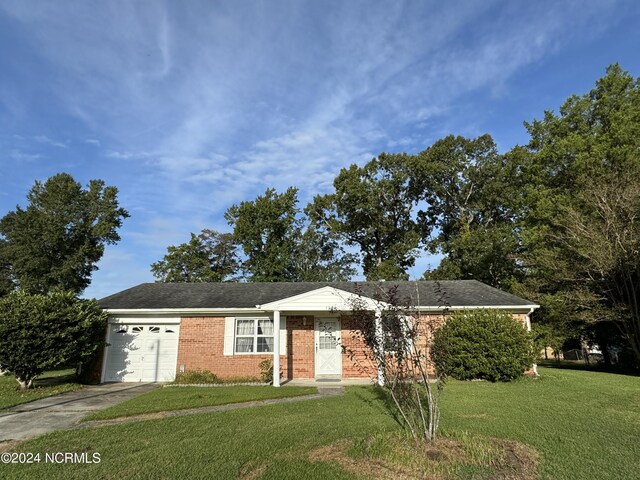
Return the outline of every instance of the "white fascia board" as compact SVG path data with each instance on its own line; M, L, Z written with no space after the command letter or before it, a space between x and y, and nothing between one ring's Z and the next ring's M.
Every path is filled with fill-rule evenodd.
M190 315L194 314L201 315L209 314L211 315L220 314L227 315L230 313L265 313L264 311L257 308L182 308L176 309L172 308L162 309L154 309L150 308L138 309L103 309L110 315L168 315L172 314L177 315Z
M103 309L110 315L209 315L214 315L218 314L227 316L231 313L246 314L257 313L266 314L276 309L285 302L300 296L296 296L262 305L258 305L254 308L184 308L176 309L172 308L160 309L147 308L141 309ZM528 310L532 311L540 307L540 305L532 304L531 305L511 306L500 305L492 306L425 306L413 307L412 310L431 311L456 310L491 309L514 310ZM373 303L375 302L376 309L388 307L384 302L376 302L366 297L360 297ZM349 292L333 289L346 295L359 296ZM305 310L294 310L301 313ZM301 295L306 295L312 292L307 292Z
M541 307L535 303L530 305L506 305L484 306L424 306L414 307L411 309L419 310L432 311L455 310L468 310L487 309L510 310L515 310L532 311Z

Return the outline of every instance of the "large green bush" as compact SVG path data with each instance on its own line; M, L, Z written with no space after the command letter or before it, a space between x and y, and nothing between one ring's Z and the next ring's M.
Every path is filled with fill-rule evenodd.
M47 295L31 295L21 292L14 292L0 299L0 369L13 373L23 389L30 388L35 377L47 370L63 365L75 365L82 364L92 359L104 344L107 315L94 300L77 299L72 293L55 293Z
M464 312L454 312L444 325L435 332L431 353L438 374L464 380L481 379L492 381L510 381L520 376L532 365L535 356L531 336L519 321L515 320L510 313L496 310L476 310Z

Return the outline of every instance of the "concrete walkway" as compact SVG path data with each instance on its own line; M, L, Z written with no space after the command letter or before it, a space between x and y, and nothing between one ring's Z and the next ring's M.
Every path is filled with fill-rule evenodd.
M73 426L73 428L83 428L110 425L117 425L147 420L189 415L232 410L262 406L287 403L292 403L310 400L315 400L343 395L344 391L344 387L320 387L317 394L312 394L295 397L289 397L254 401L188 409L165 411L105 420L84 422Z
M16 406L0 413L0 442L8 440L21 440L58 430L71 428L83 417L96 410L101 410L134 397L158 387L158 384L123 383L89 386L77 391L69 392L59 395L45 398Z

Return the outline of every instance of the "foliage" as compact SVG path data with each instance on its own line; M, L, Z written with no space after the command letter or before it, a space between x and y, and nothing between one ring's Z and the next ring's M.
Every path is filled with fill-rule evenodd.
M515 320L511 313L497 310L477 310L452 313L443 326L437 329L434 334L431 354L438 373L461 380L482 379L492 381L509 381L521 376L526 369L530 368L535 359L531 337L519 321Z
M536 323L532 325L532 331L535 350L537 352L544 350L545 359L547 359L547 348L551 348L556 359L559 359L559 354L562 353L562 349L567 337L558 331L553 324L548 324Z
M43 183L37 180L27 195L29 204L25 210L18 206L0 220L0 262L0 282L7 284L6 269L10 265L9 278L14 285L29 293L47 293L53 291L69 291L80 294L89 284L91 273L97 269L96 264L103 256L105 245L114 244L121 239L116 230L129 215L127 211L119 207L116 188L105 184L102 180L91 180L85 190L70 174L61 173L51 177Z
M638 157L640 146L640 82L616 65L612 65L591 91L582 96L572 95L561 107L559 113L545 112L544 119L526 123L531 139L519 159L519 169L525 181L525 213L521 226L526 255L524 260L528 267L527 287L537 296L561 293L571 299L572 309L568 314L582 324L583 335L589 336L588 330L604 320L616 317L640 363L640 331L637 300L638 296L638 185L640 181L640 164Z
M217 375L208 370L200 369L196 369L192 370L187 370L187 371L178 373L175 378L174 383L179 384L217 384L222 383Z
M358 359L362 355L377 368L372 379L382 386L390 395L405 427L415 440L435 441L440 418L436 392L430 382L430 360L423 349L423 343L434 327L423 317L416 313L414 308L398 296L397 285L385 289L380 288L373 296L377 304L377 311L372 311L364 301L365 295L360 291L350 301L351 305L350 320L351 325L352 345L367 345L364 350L354 347L343 347L351 361L357 364L361 363ZM437 383L438 391L443 384Z
M248 276L250 281L263 282L286 281L326 281L347 280L354 272L352 267L353 257L344 253L335 236L319 231L316 225L311 224L305 225L305 219L300 217L300 212L297 206L297 189L291 187L280 195L273 189L268 189L263 196L259 196L253 201L246 201L229 208L224 216L233 227L233 236L242 248L246 258L242 264L242 268Z
M237 247L234 242L233 235L228 233L221 233L212 230L204 229L200 234L196 235L192 232L190 241L176 246L169 246L163 259L151 265L151 270L154 276L163 282L220 282L232 279L233 274L239 269L239 262L236 252Z
M245 201L231 207L225 212L225 217L233 229L233 234L246 256L242 267L249 275L252 281L264 282L283 281L292 281L294 277L292 261L296 247L295 242L296 233L300 227L300 222L296 217L297 189L292 187L280 195L273 189L267 189L263 196L259 196L253 201Z
M566 254L571 255L575 276L581 281L587 284L596 295L601 295L608 300L619 316L618 324L640 364L640 176L634 178L607 175L605 182L595 182L583 189L580 207L569 207L561 221L561 227L557 233L558 243L564 246Z
M12 277L11 266L7 257L4 249L6 248L7 242L0 237L0 297L1 297L12 291L14 288L15 283Z
M407 279L406 269L414 265L420 238L420 234L414 213L415 199L409 187L409 172L405 165L410 160L410 156L403 154L396 155L383 153L362 167L353 164L347 169L342 169L334 181L335 193L315 197L312 203L307 206L306 211L312 222L337 235L349 245L360 247L363 270L368 280L384 279L388 280Z
M438 141L416 156L411 166L411 188L427 207L418 213L419 223L431 252L446 254L445 258L434 272L427 272L427 277L437 279L476 279L496 287L504 287L522 275L518 264L519 240L514 225L518 215L519 179L508 156L499 155L493 139L488 135L470 139L450 135ZM437 234L432 238L427 238L433 228Z
M104 334L107 323L107 314L98 305L96 301L79 299L67 292L47 295L32 295L21 292L13 292L0 299L0 368L12 372L18 381L22 389L30 388L35 378L46 370L65 365L76 365L90 361L104 344Z
M316 225L309 224L306 229L298 234L295 252L293 258L295 281L306 282L347 281L357 273L353 265L357 260L357 256L345 252L335 235L331 232L319 230Z

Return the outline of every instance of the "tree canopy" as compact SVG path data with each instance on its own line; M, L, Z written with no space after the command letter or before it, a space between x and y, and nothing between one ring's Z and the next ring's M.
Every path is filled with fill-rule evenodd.
M36 181L27 196L29 203L25 210L19 206L0 219L0 286L6 290L9 281L11 289L18 287L24 291L32 293L45 293L53 291L69 291L80 294L89 284L91 273L97 269L96 264L103 256L105 245L115 243L121 239L117 231L129 213L118 205L116 187L106 185L103 180L91 180L85 190L70 174L61 173L51 177L44 182Z
M640 364L640 323L636 314L639 289L637 214L639 208L637 186L640 182L640 82L616 65L609 66L605 76L597 81L595 88L583 96L573 95L567 99L556 114L550 111L545 112L544 119L526 123L531 139L518 158L525 191L522 220L519 225L522 235L527 275L522 284L523 291L539 300L544 305L554 305L559 317L571 318L574 323L573 329L583 329L578 334L588 338L590 330L602 322L613 322L621 327Z
M169 246L163 259L151 265L151 270L154 276L163 282L219 282L232 280L239 269L239 262L236 252L237 246L234 242L233 235L229 233L221 233L212 230L204 229L199 235L191 234L190 241L176 246Z
M314 223L324 226L326 230L335 234L349 245L358 247L361 253L363 271L368 280L387 279L385 280L408 279L406 269L414 265L421 237L420 230L415 218L416 199L409 187L409 171L406 167L411 156L403 154L396 155L383 153L362 167L355 165L342 169L334 181L335 192L331 194L316 196L311 204L306 208L306 212Z
M288 281L333 281L349 279L355 272L352 266L353 256L345 253L341 246L330 232L323 231L303 217L298 206L297 189L292 187L280 194L273 189L267 189L264 195L257 196L255 200L243 202L239 205L234 205L226 212L225 217L233 228L233 235L236 241L241 247L245 257L242 263L242 269L249 280L259 282Z
M521 276L518 263L519 241L515 224L518 217L520 179L514 173L514 166L509 157L498 153L495 143L490 135L483 135L474 139L450 136L436 142L430 147L417 155L411 165L411 187L427 206L417 214L425 242L432 253L441 253L446 256L435 271L426 273L428 278L443 279L476 279L497 287L505 287Z
M317 281L350 279L356 272L354 265L357 259L367 280L406 280L418 257L426 252L444 256L438 267L423 274L428 279L476 279L542 304L534 319L543 324L540 337L558 345L562 339L596 342L604 349L624 338L640 365L640 283L638 213L640 209L640 82L616 65L612 65L589 93L569 97L556 112L545 110L543 118L524 123L530 140L501 153L489 134L472 138L450 135L437 141L419 153L382 153L363 165L353 164L337 173L330 193L315 196L302 212L298 206L298 189L291 187L281 194L270 188L253 200L231 206L224 216L233 228L233 237L239 248L241 270L248 281ZM11 240L5 233L6 243L0 243L0 290L21 277L13 262L6 263ZM174 256L200 260L192 264L185 259L175 267L176 272L186 265L195 272L209 261L192 253L200 240L193 235L191 251L186 244L169 250ZM195 278L183 271L177 278Z

